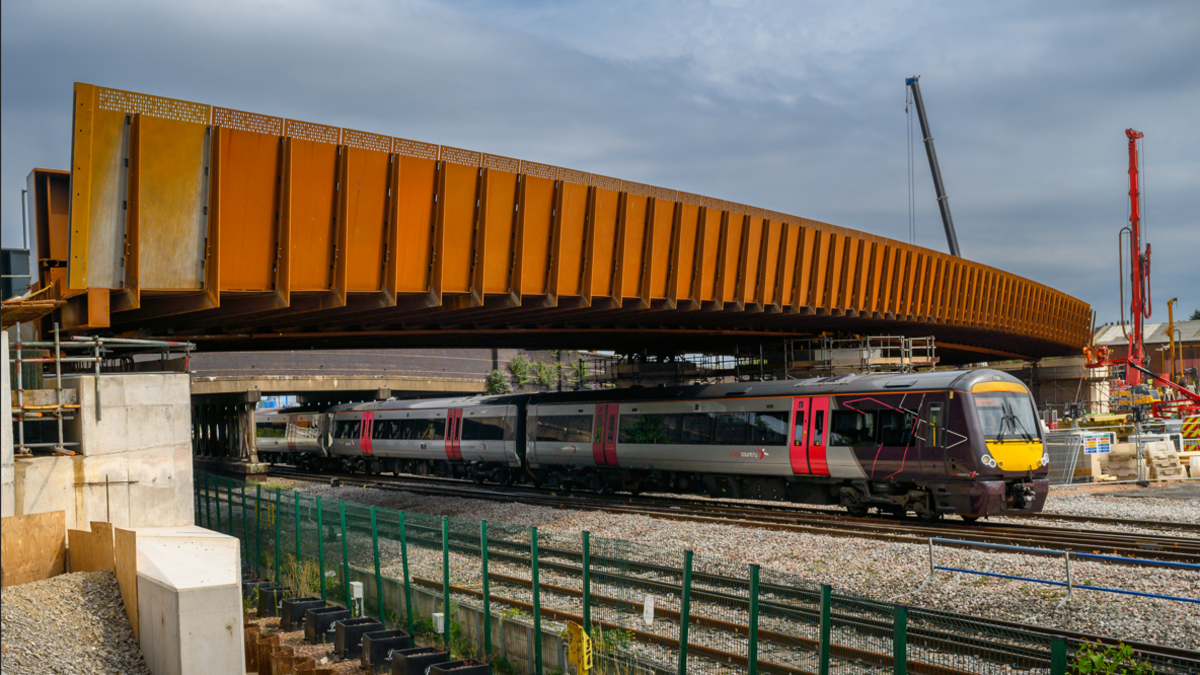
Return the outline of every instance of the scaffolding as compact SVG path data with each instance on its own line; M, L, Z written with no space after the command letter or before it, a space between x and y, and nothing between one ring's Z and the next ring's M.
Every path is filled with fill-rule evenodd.
M15 450L16 456L31 456L34 450L47 450L56 455L72 455L79 442L66 440L64 422L74 421L81 405L78 390L64 385L64 378L74 375L95 374L95 420L102 420L100 376L108 373L137 372L187 372L187 363L195 344L182 342L136 339L73 336L70 340L61 340L59 325L55 322L52 341L16 341L12 346L14 417L17 439ZM48 378L54 378L54 387L46 388L41 385ZM45 424L53 424L53 433L45 429ZM31 434L27 424L35 425ZM44 372L52 365L53 373ZM180 352L182 357L173 359Z
M627 355L582 354L587 373L585 381L593 387L669 386L797 379L834 376L844 374L907 373L934 369L939 362L934 337L874 336L839 338L823 336L735 347L733 354Z

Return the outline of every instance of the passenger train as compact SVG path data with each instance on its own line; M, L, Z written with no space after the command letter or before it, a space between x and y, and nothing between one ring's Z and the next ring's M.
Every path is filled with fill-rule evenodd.
M1043 447L1043 431L1029 390L1017 379L1000 371L982 370L848 376L804 380L387 401L339 405L326 410L291 409L257 415L259 459L319 470L431 474L492 483L545 485L564 490L703 493L713 496L841 505L855 516L872 509L900 515L911 511L925 521L953 513L971 521L984 516L1040 512L1048 492L1048 458Z

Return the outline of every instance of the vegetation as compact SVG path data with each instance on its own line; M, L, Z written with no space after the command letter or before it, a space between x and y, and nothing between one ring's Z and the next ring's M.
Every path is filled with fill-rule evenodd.
M1147 662L1137 660L1131 647L1123 643L1116 646L1105 646L1084 642L1075 653L1072 671L1083 675L1153 675L1155 671Z
M486 376L486 393L489 395L499 395L512 393L513 390L508 378L504 373L499 370L493 370Z
M507 366L509 370L516 379L519 386L524 386L530 382L532 367L531 361L522 354L517 354L508 362Z
M1200 309L1196 309L1198 310L1194 310L1189 319L1190 320L1194 321L1196 320L1200 320Z

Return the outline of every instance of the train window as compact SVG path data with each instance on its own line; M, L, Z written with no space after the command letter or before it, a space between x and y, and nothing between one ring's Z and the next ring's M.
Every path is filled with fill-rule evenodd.
M463 418L462 440L474 440L493 441L504 440L505 421L504 417L490 417Z
M412 440L445 440L445 420L439 419L413 419L408 421L413 424Z
M361 424L361 420L340 420L335 427L335 438L344 439L357 439L359 436L359 431Z
M371 430L373 439L388 440L399 439L399 420L375 420Z
M641 414L639 415L622 415L620 421L619 442L633 444L654 444L667 442L667 437L663 427L663 415L657 414Z
M876 411L837 410L831 412L831 424L829 444L840 446L868 446L876 444Z
M692 444L703 445L712 444L713 428L713 416L708 413L690 413L680 415L679 437L678 442L684 444Z
M815 414L813 424L813 437L812 446L824 446L824 427L825 411L816 411Z
M751 413L722 413L715 416L715 428L714 439L716 445L749 445L751 441L751 430L750 419Z
M538 416L537 421L536 440L550 442L581 443L591 443L591 436L593 419L591 415L572 415Z
M793 444L796 446L804 446L805 423L805 411L801 410L797 410L795 414Z
M775 446L786 445L787 439L788 414L783 412L758 412L751 413L752 439L754 445L771 445Z
M878 444L885 446L906 446L912 444L913 417L900 411L894 410L878 410L876 414L876 422L879 430L878 435Z
M260 438L285 438L287 425L283 423L260 422L256 424L256 436Z

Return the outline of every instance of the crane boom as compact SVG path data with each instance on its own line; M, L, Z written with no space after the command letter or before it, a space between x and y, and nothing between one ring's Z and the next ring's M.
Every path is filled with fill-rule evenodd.
M930 132L922 99L919 86L919 76L914 76L906 80L906 85L911 88L918 115L919 121L936 192L938 205L945 230L950 252L954 257L961 257L953 222L937 159L932 136Z

